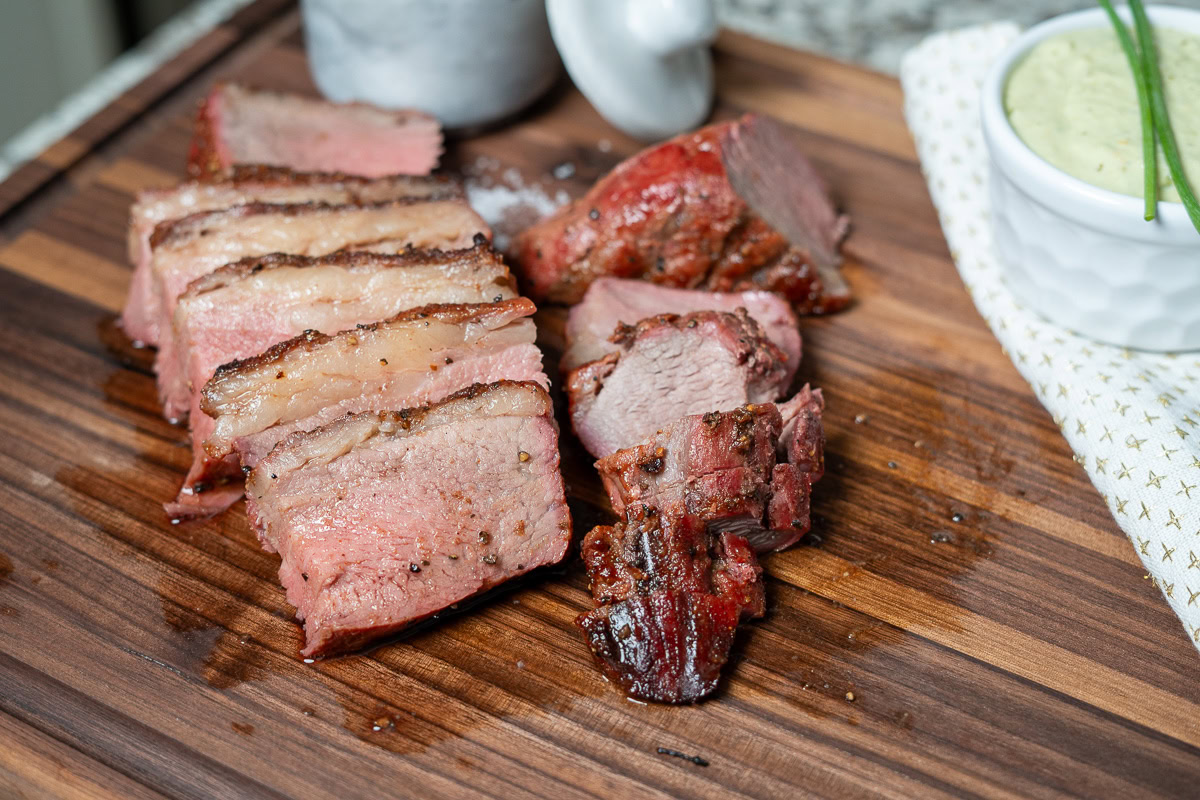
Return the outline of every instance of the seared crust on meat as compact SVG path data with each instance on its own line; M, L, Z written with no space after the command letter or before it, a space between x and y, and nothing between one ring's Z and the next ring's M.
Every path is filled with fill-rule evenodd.
M465 198L465 193L460 182L447 175L431 175L427 176L401 175L372 178L340 172L302 172L281 166L254 164L237 164L221 176L203 182L209 184L227 183L235 186L248 183L279 184L302 186L330 183L342 183L351 191L355 186L364 186L382 181L408 185L423 192L426 197L442 199Z
M748 114L739 120L723 121L651 146L618 165L580 198L523 231L516 239L513 254L525 288L533 299L578 304L590 284L601 277L635 278L666 286L717 291L770 290L785 296L800 313L830 313L849 303L849 291L837 271L837 248L846 230L846 219L837 214L824 182L775 123Z
M623 349L629 349L638 338L651 332L658 328L671 327L677 330L693 329L709 323L720 323L730 335L736 337L739 346L737 350L740 361L753 365L761 374L767 374L779 365L787 362L787 355L767 337L761 325L749 315L745 308L739 308L732 312L703 310L684 314L661 314L641 320L633 325L618 323L609 341Z
M527 298L518 297L494 303L482 304L433 304L407 310L389 319L330 335L316 331L309 331L273 346L263 353L249 358L233 361L220 366L202 391L201 409L207 414L217 417L225 385L249 373L274 367L295 351L311 351L336 339L354 336L358 332L375 331L392 324L427 319L453 324L468 322L484 323L492 317L515 318L531 316L537 307Z
M462 416L488 416L511 413L513 404L510 397L504 397L506 405L498 406L492 401L510 389L520 392L526 416L550 416L554 412L548 393L534 381L501 380L488 384L475 384L455 392L436 402L408 409L348 414L315 430L293 432L277 444L278 457L275 450L253 470L247 483L248 489L262 479L262 469L276 469L284 451L325 439L333 440L351 434L356 445L377 436L403 436L411 434L427 424L445 424L448 410ZM461 401L480 401L463 408L453 408Z
M447 266L479 267L495 264L503 264L503 260L493 249L485 236L477 233L474 247L454 250L412 248L397 255L358 250L345 250L322 256L307 256L279 253L247 257L219 268L193 281L183 296L194 296L228 286L249 275L276 268L301 268L325 266L336 266L351 270L362 267ZM513 279L508 275L495 281L502 286L513 286Z
M682 315L662 314L631 325L619 324L609 340L618 349L569 373L566 384L573 427L587 450L598 458L634 445L681 417L711 410L726 411L747 403L770 402L782 396L791 373L786 354L767 337L765 331L742 307L733 312L703 310Z
M150 238L151 249L157 249L205 235L206 229L228 220L266 214L276 214L286 216L297 216L326 212L336 212L351 207L374 210L447 202L462 202L450 198L406 197L382 202L334 204L323 202L277 204L254 202L214 211L199 212L179 219L166 221L156 226Z

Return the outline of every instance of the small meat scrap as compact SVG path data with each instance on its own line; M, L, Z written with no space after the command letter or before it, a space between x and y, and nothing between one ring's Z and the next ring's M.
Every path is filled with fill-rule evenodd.
M740 622L763 615L766 604L760 569L754 553L742 536L727 532L712 533L695 515L670 519L649 505L626 508L625 519L617 525L596 527L583 539L583 557L591 579L591 591L599 607L577 619L602 670L633 698L666 703L692 703L715 690Z

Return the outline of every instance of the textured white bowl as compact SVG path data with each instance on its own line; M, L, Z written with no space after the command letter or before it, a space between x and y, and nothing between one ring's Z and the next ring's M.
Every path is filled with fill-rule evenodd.
M1200 348L1200 238L1181 203L1159 202L1156 221L1145 222L1143 200L1095 187L1052 166L1023 143L1010 124L1002 103L1008 73L1032 47L1044 39L1070 30L1111 25L1101 8L1059 16L1032 28L1017 39L993 66L982 88L981 107L983 131L990 157L991 212L997 253L1012 291L1027 305L1061 326L1104 342L1138 349L1169 351ZM1147 9L1153 25L1200 33L1200 11L1167 6L1153 6Z

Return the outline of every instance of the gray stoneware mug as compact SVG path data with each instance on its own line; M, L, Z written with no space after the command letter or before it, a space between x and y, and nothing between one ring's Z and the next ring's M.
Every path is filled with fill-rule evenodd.
M474 128L507 117L532 103L554 83L561 66L547 23L544 0L302 0L305 36L312 75L318 88L329 99L340 102L361 101L388 108L416 108L435 115L448 129Z

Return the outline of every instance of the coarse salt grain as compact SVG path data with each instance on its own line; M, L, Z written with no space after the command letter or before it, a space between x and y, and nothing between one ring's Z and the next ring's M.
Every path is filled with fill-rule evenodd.
M497 179L492 173L499 169L499 162L481 156L467 172L466 188L468 203L493 229L495 247L502 251L507 249L513 236L521 230L539 219L550 214L570 200L566 190L558 190L552 198L539 184L527 184L518 170L512 166L504 169Z

